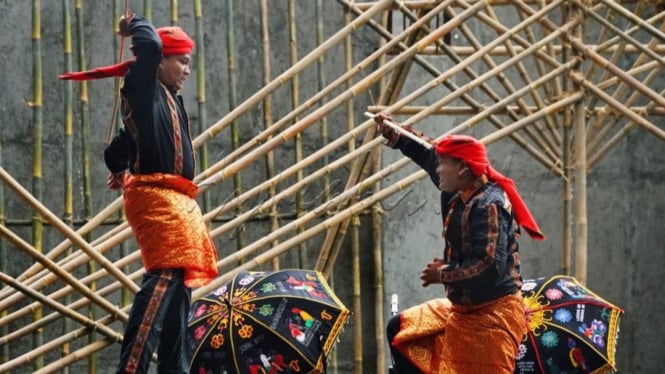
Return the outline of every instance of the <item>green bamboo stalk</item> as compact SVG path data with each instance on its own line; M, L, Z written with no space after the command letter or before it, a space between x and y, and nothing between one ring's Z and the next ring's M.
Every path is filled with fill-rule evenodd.
M289 42L290 60L292 66L298 62L297 46L296 13L296 7L295 0L288 0L288 22ZM300 105L299 74L295 74L291 80L291 96L292 110L295 110ZM297 165L302 159L302 134L300 132L293 138L295 155L294 161ZM308 268L307 248L304 242L299 245L298 258L300 268ZM302 215L305 210L304 198L302 190L296 193L295 206L296 204L296 217ZM301 181L303 177L303 173L301 169L296 175L296 181ZM292 120L296 123L299 119L298 115ZM302 232L304 228L300 226L298 233Z
M197 125L198 133L202 133L205 129L207 121L206 96L206 82L205 77L206 73L205 64L205 52L202 9L201 0L193 0L195 28L195 37L196 43L195 56L197 87L197 105L198 112ZM201 170L208 169L208 149L207 144L203 144L198 150L199 161ZM211 199L210 192L203 192L203 211L209 211L211 207ZM172 15L177 16L177 1L173 0L172 7Z
M32 110L33 144L32 193L37 199L41 200L43 196L42 151L42 69L41 46L41 19L40 0L33 0L32 9L32 35L33 69L33 99L31 103ZM40 216L33 212L32 224L33 245L38 251L42 251L43 245L43 223ZM36 331L33 335L33 348L37 348L43 344L43 335L42 331ZM36 370L44 366L44 361L43 356L37 356L33 363L33 369ZM43 312L42 308L37 308L33 313L33 320L41 319Z
M116 35L119 31L118 26L121 14L120 11L120 0L113 0L112 22L113 28L113 35ZM113 39L114 53L114 61L121 61L124 47L124 37L119 38L115 37ZM131 304L132 295L127 288L122 288L120 297L122 307ZM123 241L119 247L121 257L126 257L129 253L129 248L127 242ZM119 99L120 87L120 79L115 79L115 85L114 90L117 101ZM117 125L119 129L122 125L123 126L121 117L117 116L117 107L114 111L114 115L117 119ZM124 220L124 207L118 211L118 219ZM128 5L129 4L126 0L123 14L127 14L129 12ZM129 272L129 268L126 266L121 268L124 274ZM118 194L121 198L122 193L119 190ZM110 142L111 137L109 137L106 143Z
M261 28L263 64L263 84L266 85L270 82L271 76L270 53L270 38L268 10L267 0L260 0L261 22ZM268 129L273 125L272 112L272 100L270 95L266 95L263 101L263 109L264 129ZM269 180L275 176L274 157L274 152L271 151L266 154L265 160L266 170L266 179ZM273 205L269 212L271 231L277 230L279 226L277 206ZM280 267L279 257L275 256L272 260L272 269L277 271ZM274 198L276 191L276 186L270 185L268 193L270 199ZM280 241L276 240L271 243L274 246L278 245Z
M229 80L228 82L229 106L229 110L232 111L237 107L237 93L236 89L237 81L236 75L235 46L234 31L235 33L234 21L233 0L226 0L226 18L227 28L226 32L227 46L227 55L228 63L227 68ZM237 120L233 120L231 124L231 131L232 149L237 149L240 145L238 124ZM239 196L242 192L242 179L240 173L236 173L233 177L234 196ZM241 227L236 230L236 238L237 248L244 248L244 235L243 230ZM242 206L239 206L237 212L238 214L242 212Z
M323 17L322 0L316 0L315 12L316 24L316 34L317 46L323 45L324 38L323 25ZM323 66L325 58L323 54L317 59L317 87L320 92L326 87L326 78ZM323 117L321 121L320 133L321 145L323 148L328 144L328 124L327 117ZM328 201L330 198L330 179L329 175L325 175L322 181L322 197L323 201ZM328 163L328 158L326 155L321 161L324 168ZM326 101L324 97L321 101L324 105Z
M152 1L150 0L143 0L143 15L148 21L152 21Z
M81 146L83 190L83 206L84 222L89 221L93 214L92 203L92 189L91 182L89 133L90 133L89 105L87 93L87 86L85 80L81 84L81 99L80 103L81 115ZM76 25L79 67L81 71L86 70L86 58L84 46L85 35L82 4L82 0L75 0ZM91 259L87 265L87 270L89 274L95 272L95 264ZM87 312L94 317L94 309L91 307ZM85 234L84 239L89 242L91 237ZM93 282L89 287L94 291L96 287ZM95 334L92 331L91 335ZM91 361L94 362L94 357Z
M177 25L178 21L178 0L171 0L170 7L170 21L171 19L170 25L173 26ZM200 0L193 0L193 3L195 11L195 18L196 16L196 11L197 3L199 4L198 7L200 10ZM197 40L197 48L202 48L202 44L199 44ZM198 36L195 38L199 39ZM196 18L195 21L196 23Z
M64 208L63 221L71 227L73 227L73 83L67 80L64 84L64 127L65 161L64 189L65 193L64 200ZM63 14L63 42L65 71L72 71L71 17L69 4L68 0L62 0ZM63 320L63 333L68 332L72 328L70 319ZM68 342L62 345L61 355L65 356L70 353L70 346ZM71 297L68 295L64 300L65 306L71 302ZM69 367L64 367L62 373L69 374ZM71 255L71 249L68 249L67 255Z

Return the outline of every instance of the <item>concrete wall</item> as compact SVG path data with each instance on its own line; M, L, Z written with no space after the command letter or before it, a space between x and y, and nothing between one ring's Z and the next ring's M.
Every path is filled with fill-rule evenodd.
M623 373L657 373L665 334L656 314L665 307L659 291L665 261L661 249L665 234L661 224L665 207L663 142L637 128L588 173L588 287L625 309L617 353L618 370ZM443 294L439 287L421 288L418 275L423 265L442 251L441 224L437 190L427 178L385 201L384 241L385 319L388 315L390 294L399 294L401 309ZM32 111L28 103L32 98L31 1L0 1L0 114L1 166L29 190L32 180ZM520 242L524 274L528 278L561 273L562 182L507 138L488 147L493 166L514 180L548 240L539 243L524 237ZM43 178L46 184L43 202L58 215L63 211L63 84L55 78L63 69L61 2L42 1L42 60L44 95ZM204 2L207 105L207 126L229 112L226 25L226 2ZM258 1L235 1L234 10L237 79L239 103L259 90L263 85ZM361 327L364 335L363 372L372 373L375 369L373 264L369 221L363 218L361 249L363 316L363 326L348 325L337 354L339 373L351 372L354 364L352 332ZM111 4L84 3L86 66L106 65L114 61ZM113 101L113 83L108 80L88 83L91 126L89 140L94 151L103 149ZM269 1L270 13L272 77L289 68L287 1ZM105 188L106 173L100 150L90 153L93 212L98 212L118 196ZM297 10L299 58L317 46L312 23L315 2L299 1ZM32 216L28 208L5 188L5 213L17 234L30 241L30 225L19 226ZM346 305L352 306L352 287L349 281L351 251L348 243L343 247L334 276L335 288ZM261 106L256 106L238 121L241 142L247 141L263 129ZM365 27L353 35L354 63L376 49L377 37ZM343 8L336 2L322 1L326 18L324 32L327 38L343 26ZM341 44L326 55L323 67L327 77L337 77L344 68L344 50ZM427 134L436 135L460 122L458 118L434 117L417 126ZM291 89L287 84L273 95L273 114L276 119L291 110ZM9 245L3 261L11 275L17 274L32 262ZM232 149L228 129L209 144L211 162L222 159ZM197 127L200 115L196 108L195 66L184 92L191 119ZM245 190L262 180L266 170L262 161L242 171ZM301 102L316 90L317 69L309 68L301 74ZM330 140L345 132L346 114L340 108L329 115ZM266 221L252 221L245 227L245 242L250 243L271 231ZM81 168L75 169L75 219L80 223L84 218ZM179 2L179 24L191 33L195 30L190 2ZM294 147L289 142L275 151L279 171L291 165ZM214 205L232 196L232 181L226 181L209 193ZM308 154L322 145L317 126L302 133ZM169 23L167 3L153 2L152 18L158 26ZM80 112L76 103L74 139L75 163L81 165ZM237 244L234 232L217 239L221 256L233 252ZM101 351L100 361L111 373L118 354L117 346ZM356 99L357 122L363 122L362 111L376 99L365 95ZM321 236L306 242L310 259L300 266L312 267ZM383 180L386 186L417 170L414 164ZM413 89L429 77L416 68L405 90ZM333 173L333 194L340 192L348 170ZM63 238L59 234L48 229L43 248L49 249ZM384 148L384 166L397 160L400 153ZM487 123L472 134L482 136L492 130ZM299 265L295 254L283 258L283 263ZM282 211L293 211L293 201L280 205ZM662 127L663 119L651 119ZM30 345L29 336L20 343ZM318 195L314 187L308 193ZM132 4L137 12L141 5Z

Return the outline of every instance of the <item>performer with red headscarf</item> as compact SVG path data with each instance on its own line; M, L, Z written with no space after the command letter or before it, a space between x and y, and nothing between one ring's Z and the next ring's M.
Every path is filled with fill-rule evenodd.
M105 151L105 162L111 173L107 185L113 189L124 188L125 214L140 247L143 263L146 270L140 290L135 296L124 335L117 373L147 373L153 352L158 347L158 372L163 373L189 373L189 360L186 344L187 318L191 300L191 288L205 285L217 276L217 253L195 199L199 188L193 183L195 163L188 118L179 92L190 72L189 65L194 42L180 27L164 27L156 29L142 16L121 17L118 30L122 36L131 37L134 58L116 65L60 75L61 79L85 80L117 76L125 76L122 90L122 113L124 126Z
M381 132L389 141L389 145L399 149L426 170L442 192L445 249L442 258L436 258L425 266L420 277L425 287L437 283L445 285L448 298L432 300L403 311L389 321L387 329L390 347L398 373L482 374L489 373L512 373L519 344L527 328L523 302L520 294L521 284L520 266L517 241L521 226L535 240L545 239L513 183L490 166L484 144L468 135L452 135L445 137L430 150L387 127L383 121L392 119L388 113L380 113L375 118Z

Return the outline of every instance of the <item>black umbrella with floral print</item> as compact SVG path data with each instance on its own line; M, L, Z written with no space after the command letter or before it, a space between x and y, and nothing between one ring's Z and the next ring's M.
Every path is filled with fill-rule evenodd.
M198 374L229 373L267 374L288 373L320 373L324 370L326 357L334 344L349 314L348 309L342 304L319 272L306 270L291 269L272 272L241 272L228 282L208 295L193 301L189 315L188 344L192 358L191 373Z
M580 283L574 277L560 275L547 278L525 280L522 287L529 329L521 344L514 373L519 374L533 373L556 374L590 373L595 374L607 373L615 370L615 353L619 328L619 318L623 310L598 296Z

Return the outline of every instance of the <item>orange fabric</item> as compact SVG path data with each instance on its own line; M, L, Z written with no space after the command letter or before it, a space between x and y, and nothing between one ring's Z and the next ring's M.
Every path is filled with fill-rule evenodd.
M198 192L198 187L191 181L178 175L156 173L147 175L139 174L127 174L124 183L124 200L127 220L132 228L140 247L144 268L148 270L164 268L185 268L185 285L191 288L203 286L209 283L217 276L217 252L201 214L201 210L194 199Z
M434 299L401 312L400 330L391 344L424 373L451 374L509 374L513 372L519 344L527 330L527 325L523 301L520 295L509 295L491 302L475 306L452 305L448 299Z

